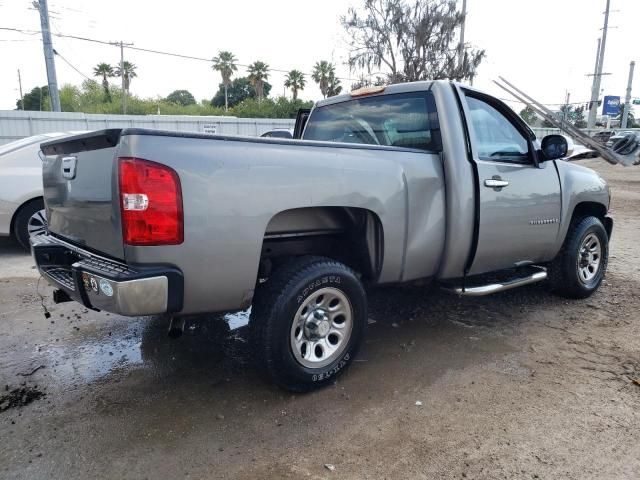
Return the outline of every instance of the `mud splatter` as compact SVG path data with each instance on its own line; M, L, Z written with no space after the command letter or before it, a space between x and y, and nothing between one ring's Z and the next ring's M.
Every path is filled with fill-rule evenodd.
M17 408L26 406L34 401L44 397L46 394L38 389L37 387L22 386L9 391L0 397L0 412L3 412L12 408ZM6 388L8 391L8 386Z

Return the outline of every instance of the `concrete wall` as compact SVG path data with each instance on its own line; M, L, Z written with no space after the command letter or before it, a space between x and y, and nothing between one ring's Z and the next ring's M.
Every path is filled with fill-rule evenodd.
M293 129L295 121L288 119L258 119L227 117L201 116L125 115L99 114L89 114L70 112L5 111L0 111L0 144L6 143L36 134L53 132L98 130L108 128L114 128L133 127L204 133L231 134L257 136L269 130L276 128L284 128Z

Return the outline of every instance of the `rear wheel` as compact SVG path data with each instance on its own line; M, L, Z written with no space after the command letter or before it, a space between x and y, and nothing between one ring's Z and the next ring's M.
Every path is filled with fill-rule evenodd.
M562 250L549 266L548 271L552 291L566 297L573 298L586 298L597 290L605 276L608 260L608 236L602 223L597 217L589 216L573 222L569 228Z
M21 207L16 215L14 225L14 235L19 244L25 249L30 250L30 245L29 240L31 236L43 234L46 230L47 224L44 207L44 203L42 199L36 199L27 203Z
M253 347L258 365L280 386L291 391L307 391L331 383L351 362L358 351L367 323L367 305L365 292L355 273L345 265L327 258L319 257L301 257L284 264L274 271L268 281L257 290L253 305L250 324Z

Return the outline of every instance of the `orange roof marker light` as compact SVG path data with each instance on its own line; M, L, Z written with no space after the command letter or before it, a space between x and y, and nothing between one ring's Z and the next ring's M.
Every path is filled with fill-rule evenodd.
M353 98L354 97L369 95L380 93L385 90L385 86L367 86L351 91L350 94Z

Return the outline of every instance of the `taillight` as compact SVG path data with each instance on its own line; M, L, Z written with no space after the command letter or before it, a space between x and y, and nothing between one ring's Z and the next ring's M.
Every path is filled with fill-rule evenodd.
M181 189L179 177L174 170L164 165L142 159L126 158L119 158L119 186L123 233L124 243L131 245L166 245L179 244L183 242L183 214Z

